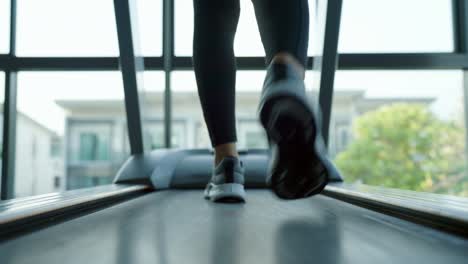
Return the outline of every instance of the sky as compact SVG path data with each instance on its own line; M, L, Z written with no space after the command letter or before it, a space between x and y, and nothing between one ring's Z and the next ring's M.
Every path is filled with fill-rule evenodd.
M453 50L451 0L344 0L343 13L340 35L339 51L345 53L364 52L449 52ZM118 46L112 0L18 0L17 56L118 56ZM64 112L53 102L58 99L123 99L123 88L119 72L21 72L18 78L18 109L60 134L64 131ZM404 97L425 96L439 98L432 108L440 117L451 118L462 95L462 75L460 71L338 71L335 86L337 90L354 89L365 90L368 97ZM162 48L162 2L158 0L137 0L141 52L146 56L160 56ZM254 11L250 0L241 0L241 16L235 42L235 51L238 56L263 56L264 53L255 21ZM175 0L175 53L179 56L191 56L193 30L193 19L192 0ZM263 77L263 71L238 72L237 90L260 90ZM0 0L0 53L8 51L8 0ZM172 78L174 91L196 89L193 72L174 72ZM144 77L146 90L163 90L165 77L159 72L147 72ZM309 54L314 52L315 22L311 20ZM311 0L310 12L313 19L315 1ZM312 84L309 74L306 84Z

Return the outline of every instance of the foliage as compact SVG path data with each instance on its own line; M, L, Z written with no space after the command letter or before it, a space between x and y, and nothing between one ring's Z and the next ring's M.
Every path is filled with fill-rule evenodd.
M360 181L366 184L431 192L456 194L468 196L468 177L466 177L465 168L464 132L461 126L454 123L440 120L423 105L413 104L392 104L367 113L356 119L353 128L354 140L348 147L346 151L342 152L337 156L335 161L348 182Z

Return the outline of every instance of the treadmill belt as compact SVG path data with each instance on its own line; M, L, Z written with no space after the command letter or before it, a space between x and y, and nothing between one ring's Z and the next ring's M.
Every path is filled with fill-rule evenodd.
M246 204L215 204L203 199L201 190L169 190L150 193L114 206L5 241L0 244L0 263L152 263L227 263L373 263L468 263L468 240L323 196L317 196L303 200L287 201L280 200L267 190L248 190Z

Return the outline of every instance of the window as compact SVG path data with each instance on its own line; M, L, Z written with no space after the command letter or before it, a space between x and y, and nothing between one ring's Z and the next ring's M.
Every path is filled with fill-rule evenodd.
M54 188L58 189L59 188L61 187L61 177L59 176L55 176L54 179Z
M34 160L36 159L37 153L37 140L36 136L33 135L32 137L31 144L31 159Z
M249 131L251 132L247 132L245 136L246 138L245 143L246 141L246 148L268 148L268 144L266 141L266 137L264 132L262 131Z
M199 118L199 119L195 124L195 136L194 134L195 142L193 143L194 147L192 148L208 148L208 149L212 147L209 136L208 132L204 119Z
M425 0L383 0L379 1L371 0L343 0L339 48L339 53L380 53L437 52L454 52L453 33L452 0L429 1Z
M435 1L415 0L410 2L403 0L394 1L352 0L345 0L343 4L339 48L339 53L379 53L392 52L397 53L420 52L454 52L453 31L452 1L447 0ZM264 52L257 26L253 5L249 0L241 0L241 13L235 41L235 56L264 56ZM193 9L192 2L188 3L182 0L175 0L175 55L180 56L192 56L193 27ZM315 19L316 8L315 1L309 1L310 25L309 49L308 54L312 57L315 47L315 37L317 26Z
M126 119L123 98L123 88L120 72L93 72L31 72L18 72L17 117L15 192L16 197L35 195L57 191L55 185L56 177L61 177L61 190L88 187L95 183L111 182L117 171L129 155L128 141L126 131ZM31 152L35 152L35 159L31 158ZM93 179L98 176L98 180Z
M144 84L144 88L140 95L140 105L143 123L143 132L145 149L149 150L164 147L164 130L163 126L164 114L164 100L165 78L164 72L160 71L145 71L143 76ZM154 122L155 122L159 125L155 125Z
M463 71L434 70L382 71L365 71L337 71L330 133L330 152L347 182L362 182L366 184L428 192L468 196L468 180L466 176L465 135L466 134L463 89ZM340 142L341 132L348 130L353 132L350 140L344 145ZM348 128L343 124L349 124Z
M186 148L187 143L186 142L186 135L188 134L186 130L186 122L183 120L176 121L173 123L172 127L171 144L173 148Z
M5 73L0 71L0 139L0 162L2 161L3 149L3 112L4 114L3 108L4 102L5 82ZM0 177L1 175L1 170L0 172Z
M110 141L113 137L113 135L123 124L118 125L119 123L112 119L90 120L86 120L73 118L69 118L67 122L68 150L69 159L70 163L78 165L82 164L86 164L90 162L110 162L114 155L119 159L123 159L125 155L123 152L116 152L111 154L112 150L110 145ZM120 135L119 139L123 141L123 135Z
M236 82L236 108L237 128L238 142L239 148L262 148L267 147L267 140L262 128L257 120L257 109L261 91L265 75L265 71L238 71ZM171 79L172 89L173 120L185 120L187 123L187 144L182 147L193 148L211 148L211 144L205 123L198 95L194 72L190 71L177 71L172 73ZM316 96L318 92L312 92L312 72L306 73L306 85L311 96ZM259 133L254 137L259 140L253 145L253 141L247 142L248 137L246 136L248 132L255 133ZM178 133L175 128L172 133Z
M204 119L198 95L194 72L190 71L175 71L171 75L172 86L173 123L175 127L175 120L185 120L187 126L186 131L186 136L180 138L187 138L187 143L182 147L193 148L211 148L211 145ZM246 139L242 134L245 120L252 120L251 124L254 131L262 131L257 121L256 112L265 75L265 71L238 71L236 85L236 116L238 124L237 128L238 139L238 143L241 148L247 148ZM175 128L173 128L173 133L180 133Z
M0 93L1 91L0 97L0 101L2 104L1 110L2 110L1 112L3 113L3 106L4 96L5 80L5 72L1 71L0 72Z
M265 55L257 25L253 6L251 0L240 0L241 8L241 13L236 35L234 47L236 56L263 56ZM193 2L184 0L175 0L175 56L192 56L193 31L193 15Z
M335 124L336 127L332 133L336 134L335 135L336 145L336 152L340 152L345 149L350 139L350 135L349 131L350 129L350 125L346 124Z
M172 94L172 107L173 119L172 123L173 127L172 131L173 135L177 135L174 133L182 133L181 137L187 138L185 145L179 147L194 148L210 148L208 133L205 126L202 112L198 96L194 73L191 71L178 71L171 74ZM187 125L187 130L176 129L177 123L184 119Z
M106 139L108 135L99 135L96 133L88 132L80 133L79 160L82 161L104 161L109 160L109 154L108 143Z
M134 2L137 2L138 25L140 41L140 47L141 51L144 56L161 56L162 54L162 0L139 0Z
M157 121L149 120L151 121L145 121L146 125L145 133L147 134L146 137L150 144L152 150L155 149L165 148L164 135L164 124L163 120ZM172 127L171 144L172 148L181 148L186 146L186 144L184 136L186 135L185 127L185 122L181 121L174 121Z
M17 55L22 56L118 56L119 52L113 1L105 0L96 1L90 0L43 0L39 1L31 0L18 0L18 24ZM139 38L139 49L144 56L161 56L162 52L162 0L136 0L137 7ZM1 12L9 12L1 7L0 12L0 33L3 32L2 27L8 27L8 23L2 23L8 16L3 16ZM2 45L3 38L0 38L0 54ZM6 0L0 0L0 5L4 2L10 2Z
M337 71L330 131L330 154L348 181L421 191L468 196L468 179L466 175L466 148L465 99L463 93L463 73L455 70L424 70L378 71ZM82 188L111 183L117 171L130 154L122 80L119 71L69 72L19 71L18 80L15 193L16 197L41 194L59 190ZM339 53L430 53L454 51L453 12L452 1L400 0L389 1L345 0L341 25ZM16 52L19 57L102 57L119 55L113 0L17 0L17 43ZM174 148L212 148L200 104L193 71L171 72L172 106L172 126L171 143ZM236 83L236 117L239 148L267 148L268 142L256 114L265 71L238 71ZM143 74L144 88L139 91L145 149L164 148L164 98L165 74L161 71L148 71ZM137 0L137 6L141 53L146 56L162 56L163 0ZM234 45L236 56L265 56L251 0L241 0L241 15ZM175 56L192 56L193 20L193 1L175 0ZM0 0L0 54L9 53L10 0ZM317 1L309 1L310 25L309 56L314 54L317 25L314 18ZM308 73L305 78L309 96L315 100L319 92L312 89L312 74ZM5 75L0 71L0 104L3 109ZM0 115L0 128L4 125Z
M352 0L345 0L343 4L339 48L340 53L359 53L412 52L453 52L454 48L453 40L452 7L452 1L447 0L435 1L415 0L410 2L403 0L394 1ZM241 0L241 13L235 43L235 56L264 56L264 52L257 26L253 7L250 0ZM175 0L175 55L180 56L192 56L193 25L193 10L192 1L188 4L182 0ZM312 57L315 47L315 37L317 25L314 17L316 9L315 1L309 1L310 25L309 49L308 54Z
M349 129L339 129L340 137L340 144L342 148L346 147L347 144L349 139L348 130Z
M163 122L160 122L160 124L152 124L151 130L149 127L145 130L147 140L150 142L150 148L151 150L163 148L165 147L164 142L164 131ZM148 122L146 122L147 126L148 126Z
M53 138L52 139L50 147L50 156L53 158L57 158L61 157L62 153L62 141L60 137L56 136L57 137Z
M10 30L10 0L0 0L0 54L5 54L9 52Z
M119 54L118 49L118 44L113 2L112 0L102 0L98 1L90 0L17 0L17 56L116 56Z

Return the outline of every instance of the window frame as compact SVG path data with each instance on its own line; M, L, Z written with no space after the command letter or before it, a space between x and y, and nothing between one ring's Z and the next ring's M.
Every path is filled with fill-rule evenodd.
M119 57L42 57L32 58L16 56L16 13L17 0L10 0L10 25L9 54L0 54L0 71L5 71L5 94L3 128L3 150L5 155L2 160L2 167L0 199L7 199L12 197L14 180L15 152L15 144L9 142L16 142L16 95L17 91L16 76L18 71L76 71L83 70L106 71L119 69ZM468 70L468 0L452 0L453 10L454 52L446 53L388 53L340 54L338 60L338 69L346 69L363 70L372 69L377 70L400 69L455 69ZM163 52L162 56L156 56L144 57L145 70L163 70L165 74L165 83L164 98L165 102L171 102L171 83L170 76L171 72L179 70L192 70L192 57L178 57L174 55L174 0L163 0L163 24L162 41ZM260 57L237 57L238 70L257 70L264 69L264 59ZM164 103L164 117L165 143L166 147L171 148L172 104ZM135 99L125 96L127 111L129 106L135 108ZM312 68L314 58L309 56L308 69ZM326 104L332 105L332 95L326 97ZM134 5L133 0L126 4ZM468 101L465 97L465 107ZM137 141L142 139L141 134Z

